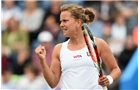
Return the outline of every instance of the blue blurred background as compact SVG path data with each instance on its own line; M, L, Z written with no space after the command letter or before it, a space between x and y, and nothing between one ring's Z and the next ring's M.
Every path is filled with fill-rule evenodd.
M100 38L104 39L108 44L113 53L120 68L122 72L121 77L111 85L107 88L110 90L138 90L138 50L137 52L138 44L138 1L134 0L128 1L110 1L104 0L98 1L76 0L77 1L65 0L60 1L55 0L47 1L34 1L28 0L22 1L2 0L1 15L1 20L2 46L1 44L2 50L2 80L2 89L10 90L15 89L20 90L29 89L48 90L52 90L48 85L45 81L43 77L42 72L40 65L39 60L34 51L35 48L40 44L44 45L46 49L47 53L46 58L47 63L50 67L51 61L51 56L53 48L56 44L60 43L67 40L69 38L64 37L62 32L59 26L60 22L59 20L60 10L60 6L64 4L72 3L76 3L85 7L89 7L93 8L94 12L95 12L96 16L95 20L89 24L89 28L90 28L93 35ZM105 74L109 74L108 69L103 65ZM55 88L53 90L59 90L61 85L57 84L59 85Z

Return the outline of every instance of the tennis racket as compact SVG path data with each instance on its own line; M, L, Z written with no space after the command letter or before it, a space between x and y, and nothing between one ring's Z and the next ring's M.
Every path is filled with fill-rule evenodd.
M85 23L82 24L82 28L84 39L85 41L90 55L93 61L95 66L98 70L99 74L99 77L102 77L103 75L102 71L102 67L100 57L98 52L96 43L95 43L92 33L90 31L90 29L89 29L87 24ZM104 88L103 86L103 90L107 90L107 89L106 85Z

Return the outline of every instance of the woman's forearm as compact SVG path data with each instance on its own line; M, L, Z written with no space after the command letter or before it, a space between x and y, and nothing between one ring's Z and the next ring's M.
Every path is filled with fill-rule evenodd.
M41 61L43 62L40 62L42 67L43 74L45 79L51 88L57 87L55 86L58 84L58 80L55 75L48 66L45 61Z
M120 71L119 67L114 68L110 73L110 75L113 79L114 82L116 80L120 77L121 73L121 69Z

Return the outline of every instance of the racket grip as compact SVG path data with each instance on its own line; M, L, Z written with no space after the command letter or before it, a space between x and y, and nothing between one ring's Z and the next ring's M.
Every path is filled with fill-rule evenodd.
M100 73L99 77L102 77L103 75L102 71L100 71ZM108 90L106 85L105 87L104 85L103 90Z
M100 77L104 76L103 75L102 70L100 70L99 78Z
M106 86L105 87L104 85L103 90L108 90Z

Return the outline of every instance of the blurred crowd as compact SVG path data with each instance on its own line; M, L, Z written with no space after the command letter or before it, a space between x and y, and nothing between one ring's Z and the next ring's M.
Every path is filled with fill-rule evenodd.
M47 52L46 57L46 62L50 67L51 61L51 56L53 48L56 44L66 41L68 38L64 37L60 27L59 28L60 20L60 6L64 4L75 3L81 5L85 7L89 7L93 8L94 12L95 12L96 16L95 20L89 24L89 28L94 36L104 39L108 44L112 51L122 71L124 70L138 45L138 1L133 0L129 1L109 1L105 0L97 1L75 0L77 1L65 0L59 1L55 0L47 1L30 1L32 0L19 1L4 0L2 3L1 14L2 16L1 21L2 43L1 47L2 47L2 85L2 89L19 89L17 90L27 89L52 90L48 85L43 77L40 62L34 51L35 48L40 44L45 46ZM116 85L112 85L109 90L118 90ZM105 66L104 69L105 73L109 73ZM59 84L54 90L59 90Z

